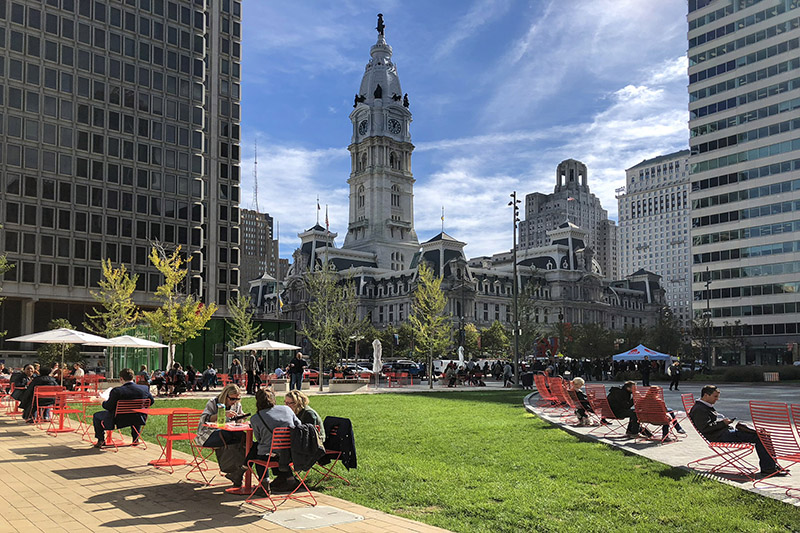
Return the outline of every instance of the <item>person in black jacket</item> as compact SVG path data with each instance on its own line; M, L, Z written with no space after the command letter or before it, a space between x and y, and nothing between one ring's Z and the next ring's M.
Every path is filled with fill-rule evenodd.
M648 356L644 356L644 359L641 364L640 368L642 379L642 387L649 387L650 383L651 363Z
M20 401L25 393L25 389L33 379L34 375L34 369L33 365L29 364L24 367L23 371L13 373L10 380L10 384L14 385L14 390L11 396L14 400Z
M23 418L29 423L33 423L37 413L33 410L37 407L34 403L34 393L36 388L40 386L58 386L58 381L50 374L57 368L59 363L55 362L50 365L44 367L41 374L35 377L30 382L21 398L19 407L23 412ZM51 405L55 402L54 398L44 398L39 401L39 406ZM50 416L46 411L45 417L46 419Z
M105 445L105 431L119 427L131 427L131 435L134 445L138 444L141 428L146 422L147 414L125 414L115 417L117 402L121 400L149 399L151 406L154 400L147 385L137 385L133 382L134 374L131 369L125 368L120 371L119 376L123 384L110 390L108 400L102 403L103 410L93 414L93 425L97 441L94 447L99 448Z
M689 416L697 430L710 442L750 443L755 445L755 449L759 458L761 473L767 475L784 476L788 475L788 469L782 469L768 452L755 431L742 431L730 427L732 420L717 412L714 406L720 395L719 389L713 385L706 385L701 390L701 398L697 400L690 411Z
M679 389L678 387L681 375L681 367L679 362L675 360L669 368L669 371L671 379L669 390L673 390L674 385L674 390L678 391Z
M626 381L622 387L611 387L607 397L609 405L617 418L621 419L628 418L629 422L626 432L626 436L633 437L637 436L642 428L641 427L634 409L633 395L634 381Z

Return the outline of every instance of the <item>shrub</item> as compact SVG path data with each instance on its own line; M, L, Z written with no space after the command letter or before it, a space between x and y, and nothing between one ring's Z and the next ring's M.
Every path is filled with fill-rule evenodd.
M725 369L722 375L722 380L730 382L764 382L764 372L778 372L780 381L796 380L800 380L800 367L796 366L783 365L779 366L770 366L751 365L747 366L738 366Z

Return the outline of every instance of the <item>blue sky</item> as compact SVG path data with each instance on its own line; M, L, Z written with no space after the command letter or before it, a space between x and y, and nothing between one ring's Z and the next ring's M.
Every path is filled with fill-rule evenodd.
M376 13L384 13L386 40L392 47L403 91L408 93L414 120L410 128L415 149L411 164L415 179L415 226L421 242L441 231L441 208L445 207L445 231L466 243L468 258L511 249L511 212L507 205L510 193L553 192L556 164L567 158L582 160L589 168L589 186L615 221L618 215L614 189L625 184L624 170L650 157L687 148L686 2L679 0L382 1L321 1L281 2L250 0L243 5L242 158L242 206L252 208L254 144L258 143L259 206L280 224L281 257L289 257L299 243L297 233L314 225L317 194L323 207L328 203L330 226L341 246L348 221L350 110L376 35Z

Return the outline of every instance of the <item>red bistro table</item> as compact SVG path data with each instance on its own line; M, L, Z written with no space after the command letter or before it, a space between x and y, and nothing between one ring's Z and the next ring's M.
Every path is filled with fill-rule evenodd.
M253 443L253 431L248 421L247 423L227 423L224 428L220 428L216 423L207 423L206 426L215 428L216 429L223 429L227 431L242 431L246 432L245 441L245 456L248 456ZM243 487L230 487L224 490L230 494L249 495L252 489L252 473L249 467L245 473Z
M155 408L151 407L146 409L137 409L133 411L148 415L167 415L167 434L173 434L173 415L176 413L202 413L202 411L197 409L178 407L163 407ZM165 451L165 456L163 459L151 460L148 464L158 467L169 466L176 466L185 464L186 460L172 457L172 450L173 444L171 440L167 440Z

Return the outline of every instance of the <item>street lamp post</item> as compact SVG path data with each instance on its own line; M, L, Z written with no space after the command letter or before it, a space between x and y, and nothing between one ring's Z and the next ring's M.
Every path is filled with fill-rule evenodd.
M708 266L706 269L706 279L705 283L707 304L706 311L702 314L706 319L706 345L705 364L713 367L711 360L711 318L712 314L710 308L710 292L711 278L709 268Z
M514 326L513 330L514 340L514 364L515 386L521 387L519 367L519 331L520 325L518 315L518 289L517 266L517 231L519 219L519 205L521 201L517 199L516 190L510 194L511 200L508 205L512 207L512 212L513 222L512 226L513 244L512 250L513 260L513 283L512 287L513 305L513 314Z

